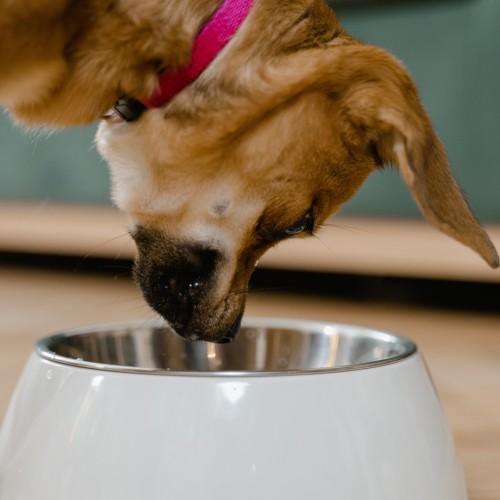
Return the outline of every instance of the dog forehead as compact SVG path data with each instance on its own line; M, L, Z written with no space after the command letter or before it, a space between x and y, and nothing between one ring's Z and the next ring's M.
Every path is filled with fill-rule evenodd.
M290 135L280 127L281 120L268 122L247 135L238 143L228 148L200 148L197 140L204 142L198 135L189 141L184 136L184 129L175 128L173 122L166 122L155 109L136 124L102 124L97 135L97 146L110 165L114 203L129 215L140 214L150 219L167 221L170 228L180 232L192 228L195 233L203 233L201 226L215 228L221 232L230 231L236 234L247 232L265 210L279 218L289 212L300 214L308 209L318 184L319 168L312 156L306 150L298 154L297 148L282 136Z
M167 145L163 144L161 156L156 150L155 154L138 139L132 128L119 127L101 126L97 135L97 142L99 150L109 163L111 175L113 200L117 206L134 218L134 214L141 214L136 218L160 221L167 221L171 227L181 224L195 226L199 220L205 225L209 220L212 225L233 223L239 225L260 213L265 202L259 190L238 170L220 164L217 168L199 161L194 164L181 164L173 160Z

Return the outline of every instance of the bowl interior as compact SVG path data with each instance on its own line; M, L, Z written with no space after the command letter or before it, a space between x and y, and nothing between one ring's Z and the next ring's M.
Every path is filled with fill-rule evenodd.
M417 349L412 342L397 336L369 329L344 325L300 321L248 318L244 323L235 341L230 344L216 344L188 341L176 335L165 323L150 325L131 323L115 325L103 325L73 330L42 339L37 345L37 351L43 357L55 362L103 370L189 375L228 375L237 372L242 375L306 373L324 371L341 371L368 368L398 361L412 354Z

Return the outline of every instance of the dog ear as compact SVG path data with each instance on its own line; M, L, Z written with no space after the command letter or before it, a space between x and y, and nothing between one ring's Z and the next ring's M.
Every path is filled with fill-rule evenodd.
M347 123L346 136L347 142L364 143L365 150L370 150L379 165L389 163L396 167L409 188L422 213L430 223L443 232L476 251L493 268L498 267L499 259L496 249L470 209L451 171L445 150L437 136L421 103L416 89L406 70L394 59L386 54L381 62L373 59L374 71L378 76L353 84L342 99L342 111ZM385 76L381 76L380 67L384 67Z

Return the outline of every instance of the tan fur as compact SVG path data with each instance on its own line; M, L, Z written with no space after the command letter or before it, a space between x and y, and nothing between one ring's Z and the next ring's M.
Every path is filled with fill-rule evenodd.
M200 26L209 16L217 5L217 0L192 0L182 2L181 8L178 1L142 0L138 2L130 0L1 0L0 5L2 15L0 19L0 72L3 80L0 84L0 102L6 104L17 119L32 125L42 124L56 127L82 124L97 120L123 95L146 96L155 88L158 69L178 66L188 61L193 40ZM29 75L36 80L30 92L25 92L26 84L16 96L9 95L5 100L2 82L16 79L21 72L23 80L29 80ZM37 75L40 71L46 74L41 93ZM52 72L46 73L47 66L55 68Z
M101 124L97 139L99 149L111 165L115 203L129 214L139 253L136 276L149 302L186 337L216 340L233 334L243 310L248 280L259 257L310 211L317 227L357 190L367 176L385 163L395 164L427 219L440 230L476 250L493 267L498 266L498 254L469 209L451 173L445 153L420 102L418 92L404 67L384 50L358 42L343 30L334 13L320 0L256 0L249 17L229 45L193 84L162 108L148 111L135 123L123 123L111 118ZM187 0L182 2L151 0L51 2L51 13L41 7L45 2L10 2L4 6L0 32L1 67L0 98L18 119L34 125L63 126L96 120L121 96L144 97L153 90L159 69L186 63L195 34L219 2ZM39 10L39 23L13 42L13 32L20 23L28 28L29 18L19 4ZM17 54L23 49L29 64L19 65ZM40 37L45 39L45 50L40 50Z

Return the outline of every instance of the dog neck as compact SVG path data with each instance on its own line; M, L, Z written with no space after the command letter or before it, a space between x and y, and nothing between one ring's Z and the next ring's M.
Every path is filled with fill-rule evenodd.
M160 107L168 102L198 77L209 65L230 41L249 14L252 4L252 0L225 0L199 32L194 42L191 54L191 60L188 65L177 68L172 71L165 71L159 74L157 89L148 97L138 99L128 98L120 99L113 108L113 113L124 121L134 121L147 109Z

